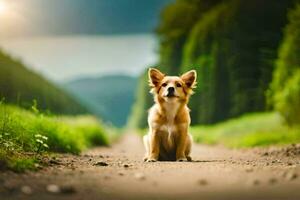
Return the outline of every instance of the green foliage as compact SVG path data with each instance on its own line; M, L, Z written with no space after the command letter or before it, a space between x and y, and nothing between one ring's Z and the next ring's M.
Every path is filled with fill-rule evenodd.
M160 57L159 64L166 73L170 73L175 74L180 72L179 66L180 66L182 61L183 47L187 39L189 33L198 19L202 17L203 13L204 13L222 0L212 0L208 1L202 0L178 0L173 3L168 5L161 13L161 20L159 25L157 29L157 33L160 39Z
M76 154L89 147L96 145L107 145L108 143L107 131L104 131L104 127L98 120L91 116L75 116L71 117L67 116L45 116L44 114L31 112L11 105L4 105L3 102L0 106L0 164L5 163L3 165L15 170L19 170L33 165L35 156L39 155L46 152L68 152ZM28 153L32 154L34 157L27 156Z
M22 172L26 170L33 170L36 168L35 165L37 163L37 159L35 158L30 157L30 156L25 154L21 154L17 151L10 151L2 147L0 147L0 171L10 169L16 172Z
M191 128L191 132L193 136L195 141L199 143L214 144L222 144L229 147L247 147L262 146L276 144L281 144L296 143L300 142L300 128L290 128L284 125L283 120L279 114L273 113L255 113L251 114L245 115L244 116L213 125L201 126L196 126Z
M279 51L279 57L277 61L276 70L274 71L272 84L271 85L270 91L268 91L270 104L274 106L275 110L279 111L284 117L286 121L289 125L298 124L300 123L300 59L299 55L300 49L300 3L296 8L290 11L289 16L289 23L286 28L283 42Z
M274 108L281 113L285 120L289 125L299 124L300 122L300 68L296 71L295 69L295 74L290 77L285 83L283 88L275 93L273 99L274 97Z
M267 1L255 0L249 1L235 0L213 1L191 0L177 0L164 9L161 16L161 21L157 31L160 41L159 53L160 57L158 63L162 71L171 75L181 73L191 69L196 69L198 73L198 87L195 94L191 99L190 105L193 124L210 124L238 116L245 113L263 111L267 110L265 93L268 88L272 78L273 68L273 63L277 56L277 49L282 38L282 29L287 22L287 11L293 4L294 0L281 1L265 0ZM139 100L139 98L149 98L144 96L145 91L138 90L137 108L133 108L132 118L139 120L145 119L146 112L136 111L150 107L149 100ZM139 127L144 127L145 123L137 123ZM143 81L147 83L146 76ZM143 89L148 91L147 86Z
M6 102L16 104L27 109L31 107L34 100L35 104L35 107L40 109L44 111L49 111L54 113L65 114L74 114L85 113L86 109L84 108L68 94L63 90L57 86L56 86L39 75L27 69L21 62L14 59L4 53L0 49L0 99L4 98Z
M11 169L16 172L24 172L26 170L34 170L36 169L35 164L37 163L36 159L32 158L25 158L21 157L23 158L17 158L11 159L8 165L8 168Z
M190 106L192 109L191 115L194 122L210 123L224 119L228 117L229 107L230 107L229 98L230 93L228 80L229 72L229 68L225 58L229 56L228 42L226 38L228 33L228 27L232 17L230 13L230 6L226 4L220 4L201 18L194 27L185 46L183 61L181 72L196 68L198 76L198 87L195 94L191 100Z
M204 13L223 0L213 0L209 1L201 0L179 0L167 6L161 13L161 21L156 31L160 40L159 59L158 66L162 71L171 75L175 75L181 71L180 66L182 61L183 51L183 47L185 44L189 33L199 18L201 18ZM136 93L135 103L133 106L130 117L128 122L129 126L138 127L145 127L147 124L147 111L153 103L153 99L149 92L147 71L141 75L139 82L139 87Z
M290 6L291 1L278 2L268 1L268 3L257 0L243 2L236 0L234 1L228 1L215 7L196 23L185 46L184 57L182 65L182 71L194 68L198 71L199 77L199 87L196 92L196 96L192 99L191 108L197 112L194 117L198 123L213 123L248 112L265 111L265 91L268 87L270 81L273 68L272 62L276 57L276 49L279 43L281 36L281 30L285 23L286 8ZM268 9L271 4L273 9Z

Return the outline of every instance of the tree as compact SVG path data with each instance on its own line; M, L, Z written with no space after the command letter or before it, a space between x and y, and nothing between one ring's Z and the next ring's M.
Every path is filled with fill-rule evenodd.
M196 123L213 123L248 112L262 111L266 109L265 102L265 92L271 80L273 68L273 61L276 57L276 50L282 37L281 29L286 24L286 10L290 6L292 1L274 1L268 0L262 1L258 0L248 1L235 0L228 1L215 7L204 15L195 25L191 32L184 48L184 53L182 65L182 72L195 67L199 74L198 89L195 96L191 101L192 110L195 110L193 117Z
M294 9L290 11L288 16L289 20L289 24L285 27L284 38L278 53L278 58L276 64L276 68L273 75L273 80L271 84L270 89L268 92L269 97L269 101L274 108L281 113L284 118L288 124L292 125L300 123L300 59L299 55L300 49L300 3Z
M266 98L265 93L269 86L273 71L273 63L277 56L277 49L282 38L282 29L287 22L286 15L287 11L293 4L293 0L282 1L266 0L254 0L250 1L234 0L215 1L193 0L178 0L165 8L161 16L161 21L156 33L160 40L158 65L163 72L174 75L192 69L196 69L198 73L198 87L195 94L191 99L190 105L193 124L214 123L249 112L266 111ZM136 117L144 120L146 114ZM142 103L141 108L151 107ZM142 94L140 89L140 99ZM146 103L152 101L142 101Z

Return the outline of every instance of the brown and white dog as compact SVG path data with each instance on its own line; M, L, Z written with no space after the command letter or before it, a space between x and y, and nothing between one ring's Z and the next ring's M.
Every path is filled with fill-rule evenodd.
M155 104L150 108L148 118L149 131L147 135L145 135L143 139L146 152L144 160L148 162L163 161L191 161L192 159L190 155L192 142L192 136L187 132L191 121L189 111L187 104L196 84L196 71L192 70L179 77L177 76L167 76L158 70L151 67L148 72L149 78L149 84L151 88L151 92L154 96Z

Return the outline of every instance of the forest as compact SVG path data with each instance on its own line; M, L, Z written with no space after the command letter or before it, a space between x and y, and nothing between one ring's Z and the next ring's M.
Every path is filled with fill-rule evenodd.
M159 59L154 66L158 68L166 74L177 75L194 68L198 73L197 87L189 105L191 109L192 124L212 124L240 116L246 113L277 111L282 116L286 124L293 126L300 123L300 59L299 55L300 45L300 8L299 1L291 0L282 1L264 0L245 1L241 0L177 0L164 8L160 16L160 22L156 30L156 34L159 39ZM153 104L153 100L149 93L147 82L147 74L140 75L139 86L136 96L136 100L129 121L129 126L142 128L146 127L147 109Z

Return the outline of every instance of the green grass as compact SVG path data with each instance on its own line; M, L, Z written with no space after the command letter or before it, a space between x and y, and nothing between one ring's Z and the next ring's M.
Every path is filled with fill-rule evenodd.
M104 127L97 119L91 116L47 116L38 112L36 108L33 107L33 112L25 110L15 106L2 104L0 106L0 168L8 168L17 171L22 171L25 169L33 169L37 157L44 153L51 152L63 152L77 154L83 150L96 145L107 145L109 141L108 136Z
M279 145L283 144L296 143L300 142L300 127L294 127L292 128L285 125L279 114L273 113L255 113L245 115L239 118L233 119L220 123L214 125L200 126L195 126L191 128L191 132L193 136L195 141L199 143L214 144L221 144L230 147L236 148L245 147L264 146L276 144Z

